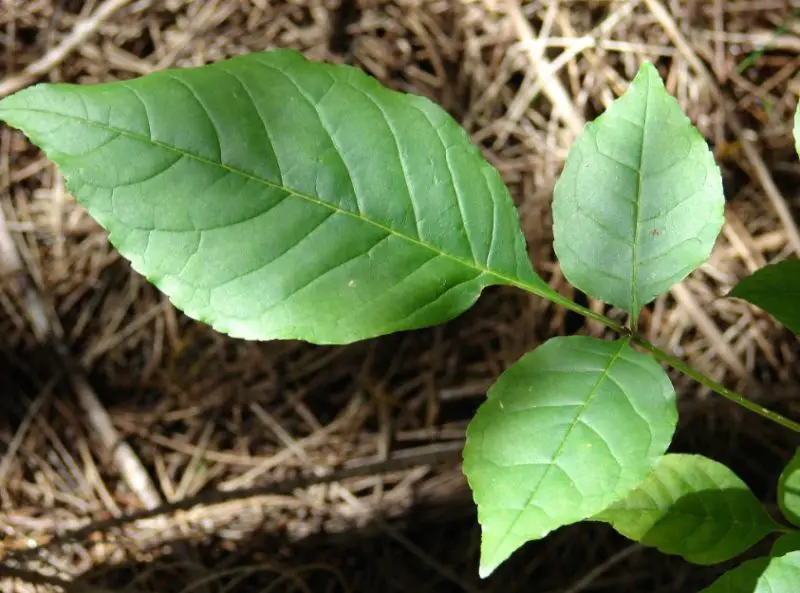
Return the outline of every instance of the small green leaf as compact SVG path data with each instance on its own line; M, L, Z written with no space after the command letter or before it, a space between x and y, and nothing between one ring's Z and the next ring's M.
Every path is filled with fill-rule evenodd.
M576 336L554 338L523 357L501 375L468 427L463 466L478 507L478 518L482 528L480 574L486 577L525 542L541 538L554 529L589 518L625 496L647 476L670 443L677 420L675 392L664 370L650 357L630 349L628 337L614 342Z
M643 306L681 280L708 258L723 223L724 199L720 172L704 139L681 110L676 100L668 94L655 68L645 62L625 94L614 102L605 113L587 126L572 148L555 190L553 209L555 250L566 278L574 285L590 295L622 308L636 316Z
M800 155L800 100L798 102L795 115L794 126L794 134L796 151L799 157Z
M736 568L726 573L708 588L704 589L701 593L797 593L800 586L800 552L792 552L779 557L758 558L743 563Z
M800 259L788 259L776 264L770 264L758 270L751 275L743 278L729 294L729 296L743 299L767 312L796 334L800 334L800 309L797 305L800 300Z
M778 488L778 504L783 514L787 520L796 525L800 526L800 448L798 448L793 457L784 469L779 479Z
M162 71L129 81L87 86L43 83L0 101L0 119L22 130L61 167L72 193L109 232L111 241L136 269L171 297L172 302L187 314L233 336L252 339L301 339L317 343L343 343L444 322L469 308L488 284L517 284L541 294L552 292L532 270L515 207L501 178L448 113L424 98L391 91L355 68L310 62L295 52L281 50L243 56L203 67Z
M770 556L775 557L782 556L791 552L800 551L800 532L791 532L783 535L776 540L770 552Z
M726 561L744 552L768 534L778 528L744 482L724 465L699 455L670 454L662 457L653 473L623 500L614 504L594 518L610 523L622 535L668 554L680 555L688 561L698 564L713 564Z

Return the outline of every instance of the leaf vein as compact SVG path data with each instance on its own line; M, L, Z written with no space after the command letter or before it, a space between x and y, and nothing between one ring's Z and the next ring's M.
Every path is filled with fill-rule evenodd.
M262 316L278 307L282 304L302 291L307 289L314 284L338 269L358 259L367 255L376 247L385 240L392 236L388 234L382 237L372 245L365 250L331 267L302 285L294 289L287 294L282 296L281 302L271 306L261 312ZM431 259L434 259L439 256L435 256Z
M97 121L71 114L58 114L63 117L118 133L126 137L156 146L162 149L191 159L205 165L222 169L271 188L283 191L292 196L312 204L332 210L378 228L391 235L411 244L424 248L461 265L478 270L505 283L523 288L534 294L541 295L549 294L539 286L528 283L499 271L490 269L446 251L434 245L396 230L368 217L360 210L355 212L279 184L236 167L220 162L216 162L194 152L126 130ZM31 113L44 113L52 115L48 110L33 108L6 108L5 111L23 111Z
M275 144L271 137L266 121L257 104L254 97L246 84L236 73L231 71L224 67L224 62L219 64L219 71L234 79L239 85L245 93L255 112L261 122L264 135L267 140L267 144L271 152L270 156L275 166L278 176L278 182L283 186L283 175L275 147Z
M358 192L353 176L347 163L342 156L343 152L338 145L331 130L329 128L316 104L302 88L300 84L291 76L287 72L263 62L258 61L263 67L274 72L278 72L282 76L293 86L315 114L322 129L339 157L350 185L353 189L359 218L368 220L363 213L365 209L362 203L360 192ZM343 211L347 211L342 208L331 204L330 206ZM323 200L314 200L321 204L329 204ZM313 201L314 199L309 196L305 196ZM293 195L301 196L301 194L297 193Z
M382 118L388 129L397 157L398 163L402 172L405 192L413 214L417 236L422 240L423 236L420 225L420 216L418 204L414 197L415 193L410 182L407 168L406 159L401 148L396 130L389 116L383 106L361 89L354 85L349 85L352 89L360 94L380 112Z
M227 285L233 282L237 282L248 276L261 270L265 267L277 261L301 245L307 240L327 222L337 214L334 212L330 212L303 235L289 245L282 251L266 261L259 262L258 265L250 269L239 274L234 278L219 284L216 288ZM270 212L273 208L270 208L251 218L254 219L263 216Z
M227 162L226 161L223 156L223 149L221 135L217 124L212 117L210 111L195 89L180 77L169 75L165 75L165 77L178 83L188 90L201 109L202 113L204 114L212 128L213 134L217 145L218 157L221 163Z
M604 369L604 372L600 375L592 388L588 393L585 401L576 415L572 423L565 433L563 438L550 463L546 464L546 468L538 482L533 488L531 493L527 498L525 508L533 502L537 495L542 483L544 482L553 466L556 465L559 457L562 453L571 433L581 420L581 414L593 399L597 393L601 384L605 380L613 366L619 358L622 352L628 343L629 339L624 339L619 342L618 348L612 355ZM505 533L499 540L498 547L502 547L509 534L513 531L514 526L519 518L519 512L517 518L510 523Z

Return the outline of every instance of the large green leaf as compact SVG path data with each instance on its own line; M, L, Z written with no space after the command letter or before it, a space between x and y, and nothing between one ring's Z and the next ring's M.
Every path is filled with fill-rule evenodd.
M793 457L784 469L779 479L778 486L778 501L780 509L788 521L796 525L800 526L800 448L798 448Z
M599 514L596 518L609 523L624 536L668 554L676 554L691 562L699 564L712 564L726 561L744 552L768 534L778 528L744 482L724 465L699 455L670 454L663 457L648 478L625 498Z
M561 176L556 185L553 206L555 250L564 274L571 283L590 295L620 307L637 317L640 308L681 280L709 256L723 222L724 199L720 172L705 141L681 110L676 100L668 94L655 68L645 62L625 94L614 102L605 113L587 126L572 148Z
M767 312L796 334L800 334L800 308L798 304L800 300L800 259L789 259L776 264L767 265L741 280L729 294L729 296L743 299Z
M72 193L109 232L111 240L138 271L161 288L185 313L233 336L255 339L297 338L319 343L342 343L445 321L470 307L487 284L520 284L541 294L549 289L532 271L514 205L499 175L446 112L425 98L393 92L355 68L314 63L293 52L280 50L240 57L200 68L162 71L131 81L88 86L48 84L31 87L0 102L0 119L22 130L62 168Z
M766 558L759 558L745 562L736 568L726 573L708 588L704 589L701 593L797 593L800 588L800 552L792 552L783 556Z
M558 527L589 518L626 495L646 477L671 441L677 418L674 390L664 370L649 357L631 349L628 337L612 342L583 337L561 337L552 339L519 360L499 377L468 427L463 467L477 504L482 533L480 574L486 576L527 541L541 538Z

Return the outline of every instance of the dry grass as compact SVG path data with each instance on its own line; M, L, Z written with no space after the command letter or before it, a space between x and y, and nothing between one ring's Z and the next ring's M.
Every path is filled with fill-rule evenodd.
M16 131L0 130L0 307L3 411L0 415L0 563L79 590L182 591L532 591L695 591L713 574L626 544L599 526L575 526L528 547L485 584L476 580L477 531L457 459L466 426L489 382L516 358L553 334L604 332L530 296L503 289L490 289L474 309L448 325L337 348L320 348L292 342L255 344L227 339L180 315L109 247L105 235L66 192L58 171ZM798 342L764 314L723 296L743 274L793 253L793 223L780 216L781 207L797 213L799 171L788 124L800 86L800 23L785 0L675 0L668 2L643 1L350 0L136 0L132 1L0 0L1 89L7 92L40 79L88 83L135 76L166 67L196 65L274 46L295 48L316 59L355 63L393 88L427 95L451 111L502 173L519 207L532 258L541 275L560 291L576 298L560 273L551 249L550 203L552 188L577 130L623 90L644 57L655 62L686 111L712 144L726 179L727 223L712 258L678 289L656 301L642 321L652 341L690 361L711 376L791 416L800 418ZM703 452L730 463L764 498L774 497L774 477L794 445L784 436L675 376L684 398L676 449ZM165 504L170 511L150 520L122 524L117 518ZM33 591L23 580L5 578L0 591ZM741 73L736 68L765 43L768 47ZM82 529L83 537L67 540L63 534Z

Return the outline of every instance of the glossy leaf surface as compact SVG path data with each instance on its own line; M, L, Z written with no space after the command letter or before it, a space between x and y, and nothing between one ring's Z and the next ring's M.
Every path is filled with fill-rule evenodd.
M574 285L590 295L637 315L642 307L681 280L708 258L723 223L724 199L720 172L704 139L683 113L675 99L667 93L655 67L645 63L625 94L618 99L599 117L587 126L572 148L561 176L556 185L553 206L555 250L566 278Z
M626 338L612 342L583 337L561 337L552 339L520 359L500 376L468 427L463 468L473 492L482 529L480 574L487 576L525 542L541 538L558 527L589 518L625 496L644 479L671 442L677 419L675 392L664 370L649 357L631 349Z
M28 135L62 169L72 193L109 232L111 241L136 269L165 292L179 309L227 334L248 339L301 339L318 343L343 343L446 321L470 307L488 284L520 283L541 293L549 290L531 269L515 208L499 175L446 112L425 98L393 92L355 68L310 62L288 49L248 55L202 67L158 72L134 80L87 86L43 83L0 101L0 118Z

